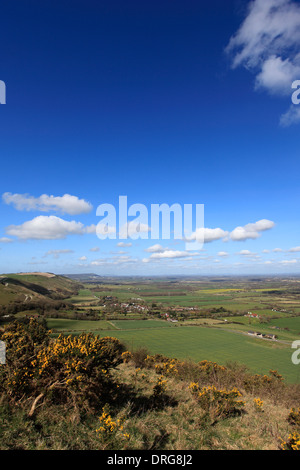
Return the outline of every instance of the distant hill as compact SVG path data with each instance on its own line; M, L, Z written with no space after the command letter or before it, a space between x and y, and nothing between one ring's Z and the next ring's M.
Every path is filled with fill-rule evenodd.
M53 300L64 299L76 294L82 286L79 282L60 275L56 275L52 273L45 273L39 272L27 273L16 273L4 274L0 276L0 305L6 305L12 302L24 302L38 300L45 300L49 301Z

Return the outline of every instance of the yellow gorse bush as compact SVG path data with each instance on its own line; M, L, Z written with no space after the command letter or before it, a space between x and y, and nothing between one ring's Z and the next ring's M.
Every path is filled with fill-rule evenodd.
M213 372L217 372L226 371L226 367L220 365L215 362L213 362L206 360L202 360L204 361L199 362L200 371L205 373L210 374Z
M124 363L128 363L132 358L133 356L131 352L129 351L124 351L121 356Z
M253 403L254 401L254 408L258 411L263 411L263 401L259 398L254 398Z
M61 335L57 338L51 340L45 327L32 318L30 321L14 322L8 325L0 335L2 340L6 341L7 351L7 365L0 370L1 388L11 399L30 398L34 400L36 396L48 397L58 402L64 402L68 401L75 406L80 403L87 407L105 399L105 395L111 394L116 387L109 371L122 362L121 354L125 349L118 339L111 337L101 338L92 334L83 333L77 336L70 336Z
M174 376L178 375L177 361L174 359L167 362L159 363L160 364L155 364L155 369L156 373L161 374L167 376Z
M123 424L125 419L118 419L114 421L104 406L102 414L99 418L100 426L96 431L99 437L102 441L106 441L116 436L117 433L123 438L127 440L131 437L127 432L123 432L124 428Z
M217 416L227 416L235 413L240 410L245 406L245 402L237 399L243 395L241 393L236 387L231 390L222 389L218 389L214 386L206 386L200 388L198 384L194 382L192 382L189 387L189 388L195 397L202 408L206 411L211 411Z
M298 408L292 408L288 416L288 420L290 424L295 425L300 427L300 407Z
M121 343L115 338L110 337L100 338L91 334L82 333L80 336L68 336L60 335L55 341L39 351L34 359L31 363L37 370L39 375L50 373L59 364L65 376L68 377L75 373L79 376L85 373L93 367L101 365L101 373L106 374L108 369L122 360L117 360L118 352L121 356Z
M162 375L157 380L153 388L153 397L156 398L157 398L164 394L166 390L166 386L167 382Z
M282 441L281 446L282 449L285 450L300 450L300 433L298 432L294 432L289 434L288 439L287 441Z

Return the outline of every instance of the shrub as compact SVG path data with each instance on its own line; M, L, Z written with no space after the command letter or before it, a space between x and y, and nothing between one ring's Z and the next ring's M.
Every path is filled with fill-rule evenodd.
M80 405L85 409L98 406L109 396L113 399L115 386L109 371L122 362L121 356L124 349L123 345L115 338L108 337L104 338L83 333L78 336L68 336L60 335L57 339L50 341L48 332L40 327L34 319L27 324L16 323L8 326L1 336L7 346L7 365L1 368L2 390L11 400L30 399L34 400L29 414L33 414L38 402L47 399L57 403L67 403L76 408Z
M141 347L131 353L131 359L136 367L142 368L145 367L145 360L149 354L149 352L146 348L142 347Z
M245 390L251 393L260 393L260 395L266 395L275 400L282 398L284 388L284 384L282 376L276 371L270 369L270 375L263 375L257 374L245 376L244 383Z
M253 403L254 401L254 407L256 411L262 412L263 410L263 401L258 398L254 398Z
M31 363L32 359L40 348L49 343L49 331L39 322L35 319L31 318L20 321L15 321L5 326L4 330L0 334L0 339L6 343L6 364L0 367L1 391L6 393L12 399L19 399L23 396L31 393L33 389L33 385L32 380L34 376L34 369Z
M124 351L121 356L124 363L126 363L130 362L131 359L132 361L133 356L131 352L127 351Z
M194 382L190 384L189 388L192 392L203 410L208 412L214 417L227 417L235 414L241 411L245 404L242 400L236 400L243 395L235 388L231 389L233 390L218 389L214 386L202 387L201 389L198 384Z
M290 433L287 441L282 441L281 448L284 450L300 450L300 434L298 432Z
M300 406L298 409L294 408L291 409L289 414L288 417L288 422L293 425L299 426L300 428Z
M153 395L151 395L155 398L158 398L163 396L166 390L166 385L167 381L166 380L165 381L163 376L160 376L157 380L153 388Z
M176 359L171 359L161 363L155 364L155 369L156 373L167 376L177 376L179 372L178 371L178 367L177 367L179 363Z
M130 439L130 435L124 431L123 422L124 424L124 419L118 419L114 420L109 413L109 407L106 405L103 409L102 415L99 418L100 425L96 432L99 438L104 445L106 449L120 448L120 440L124 441L128 441Z

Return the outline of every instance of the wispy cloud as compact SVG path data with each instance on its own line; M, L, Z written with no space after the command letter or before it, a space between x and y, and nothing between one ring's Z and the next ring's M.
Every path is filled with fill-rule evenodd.
M67 254L72 253L75 251L68 249L57 249L55 250L51 250L47 251L43 257L44 258L51 255L56 259L58 259L61 254Z
M0 243L12 243L13 241L13 240L7 237L1 237L0 239Z
M291 105L287 111L283 114L282 115L280 119L280 123L282 127L287 127L293 124L296 124L300 122L300 106L292 105ZM299 75L300 77L300 72Z
M300 4L290 0L253 0L249 5L247 16L236 33L231 38L225 52L232 54L232 68L243 66L256 75L254 89L263 89L273 95L290 95L292 82L300 76L300 55L299 51L300 41ZM300 121L300 111L292 106L281 118L281 124L286 126L292 123Z

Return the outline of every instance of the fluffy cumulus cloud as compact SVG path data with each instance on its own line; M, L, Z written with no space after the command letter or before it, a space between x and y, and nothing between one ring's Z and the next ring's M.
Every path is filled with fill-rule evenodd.
M156 245L153 245L145 249L146 252L153 253L160 253L166 250L165 249L163 246L159 244L154 244Z
M255 89L264 89L271 94L282 95L291 95L292 82L300 77L300 56L299 52L300 40L300 6L298 2L290 0L255 0L250 2L246 18L236 33L232 36L226 49L233 56L232 63L233 67L242 66L256 74ZM287 113L281 117L282 124L287 125L300 119L299 110L292 106Z
M274 222L266 219L262 219L254 223L250 223L244 226L239 226L234 229L230 234L230 239L234 241L243 241L249 239L255 239L261 236L260 232L268 230L275 226Z
M243 256L254 256L257 254L255 253L254 253L249 250L242 250L237 254L239 254Z
M48 240L63 239L70 235L80 235L86 232L83 223L72 221L67 221L55 216L36 216L34 219L27 221L20 225L11 225L6 228L6 233L11 236L15 236L22 240L32 239L37 240Z
M228 256L228 252L223 251L219 251L218 254L219 257L227 257Z
M194 232L193 232L191 236L187 240L190 241L196 240L200 242L208 243L214 241L227 237L228 233L228 231L226 231L220 228L199 228Z
M44 212L55 211L72 215L91 212L92 205L84 200L72 195L66 194L62 196L56 196L43 194L37 198L27 194L14 194L7 192L3 194L2 198L5 203L13 205L18 210L24 210L29 211L34 210Z

